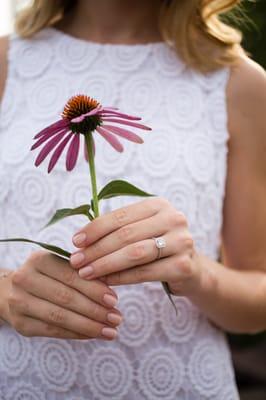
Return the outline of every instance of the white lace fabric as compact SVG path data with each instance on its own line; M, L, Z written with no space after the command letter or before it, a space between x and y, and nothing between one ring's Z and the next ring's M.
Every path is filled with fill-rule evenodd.
M229 70L223 70L205 76L188 69L164 43L141 45L101 45L76 39L50 28L43 31L28 41L13 36L10 42L8 78L0 113L0 237L23 236L50 242L72 251L71 235L87 221L83 217L72 218L45 230L40 231L57 208L76 206L88 202L89 192L88 165L81 159L72 174L64 171L64 156L53 173L48 176L45 164L37 169L33 165L36 154L29 151L33 137L40 129L57 120L65 101L73 94L84 93L97 98L103 105L116 106L125 112L142 116L145 123L153 127L153 131L143 134L144 142L142 146L126 142L124 154L117 154L103 139L96 136L96 163L99 187L112 179L123 178L149 192L168 198L175 207L185 213L198 249L213 259L218 259L226 169L227 144L228 136L225 91ZM179 312L178 319L159 282L118 287L119 306L124 316L118 340L109 343L97 340L85 341L67 341L43 338L24 338L7 326L0 327L0 398L7 400L145 400L239 400L230 355L224 334L212 325L200 311L186 298L175 298ZM22 264L34 247L22 244L0 244L1 265L13 269ZM130 198L108 200L102 207L102 213L137 200Z

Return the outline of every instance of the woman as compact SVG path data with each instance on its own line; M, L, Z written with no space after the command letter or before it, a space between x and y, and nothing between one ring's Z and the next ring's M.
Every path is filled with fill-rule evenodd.
M154 1L105 0L53 1L37 0L17 18L17 35L1 40L1 166L1 237L18 235L34 237L67 247L72 233L74 246L70 263L22 245L0 246L2 268L0 314L5 322L0 330L0 386L2 399L136 399L237 400L238 396L229 352L223 332L255 333L266 329L266 253L264 239L266 234L265 137L266 80L264 71L245 56L240 46L241 35L219 22L216 15L238 2L229 0L209 1L190 0ZM55 208L78 205L87 200L88 184L87 164L82 161L70 175L64 171L63 161L48 178L45 170L33 168L35 154L29 153L33 136L42 128L53 122L69 97L80 92L93 96L103 103L140 116L154 130L145 136L142 146L128 145L124 154L118 155L96 135L96 163L101 186L112 178L124 178L159 196L139 202L131 199L110 201L104 205L101 217L85 227L83 219L66 221L40 232ZM178 317L161 287L160 281L167 281L178 310ZM157 237L162 237L165 248L158 249ZM223 262L218 261L222 246Z

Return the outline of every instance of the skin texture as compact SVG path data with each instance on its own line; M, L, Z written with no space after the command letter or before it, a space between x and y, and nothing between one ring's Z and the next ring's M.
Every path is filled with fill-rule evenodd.
M223 244L222 264L195 252L192 238L187 226L186 218L166 200L158 198L146 200L105 215L81 229L73 239L74 243L84 255L85 259L78 261L76 252L72 257L71 264L87 285L97 279L108 285L116 285L138 283L148 281L167 281L174 294L186 296L204 312L210 320L223 329L233 332L252 333L266 330L266 248L265 244L266 230L265 187L266 169L266 119L265 115L266 103L266 73L258 66L244 56L232 70L227 92L228 104L228 126L230 135L226 189L222 238ZM81 0L77 11L59 24L58 28L77 37L92 41L133 44L160 40L152 1L135 0L133 9L131 0L85 0ZM31 308L29 288L24 282L31 279L29 272L33 269L37 272L40 262L55 267L56 260L42 253L35 256L27 261L22 268L0 282L0 314L19 330L10 310L10 298L12 303L13 293ZM150 237L164 235L167 241L167 248L163 250L163 259L156 261L157 251ZM31 320L27 320L27 332L34 336ZM4 66L6 58L3 48L0 52L0 63ZM41 321L47 321L45 312L39 310L38 317ZM47 326L42 325L37 334L47 335ZM1 69L0 88L4 86L4 78ZM48 305L50 312L55 300L51 299ZM38 300L42 295L39 288L35 295ZM144 21L149 21L144 30L140 29ZM88 266L93 268L93 274L89 276L89 271ZM85 334L80 325L79 334ZM27 278L20 280L20 274ZM68 330L69 326L64 325L64 329ZM66 262L60 261L70 268ZM102 13L103 8L108 12ZM15 309L15 314L20 313Z

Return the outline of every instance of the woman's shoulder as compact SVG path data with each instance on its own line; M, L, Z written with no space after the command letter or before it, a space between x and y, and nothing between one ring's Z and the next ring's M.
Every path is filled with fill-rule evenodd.
M229 128L232 141L245 140L245 142L256 147L266 144L265 126L266 122L266 73L264 69L246 56L241 58L238 64L231 68L231 72L227 90L228 106L229 124Z
M7 75L7 68L8 68L7 64L8 64L7 57L9 41L9 37L7 36L3 37L0 37L0 100L1 102L5 86Z

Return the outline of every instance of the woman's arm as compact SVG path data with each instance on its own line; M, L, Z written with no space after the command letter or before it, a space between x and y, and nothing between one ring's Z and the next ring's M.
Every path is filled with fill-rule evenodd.
M8 69L7 62L8 42L9 41L8 37L0 37L0 102L1 104L3 94L4 92L7 75L7 67Z
M224 265L215 262L195 252L192 241L185 218L165 200L156 198L125 207L100 217L82 229L73 239L74 244L81 249L71 256L72 267L80 269L80 275L88 280L101 277L108 285L132 284L148 281L167 281L174 294L187 296L214 322L225 330L233 332L251 333L266 330L266 156L266 79L264 70L245 58L232 72L228 88L228 103L230 136L227 183L224 210L223 245ZM156 260L157 252L152 237L162 236L166 239L167 246L164 250L164 258Z

